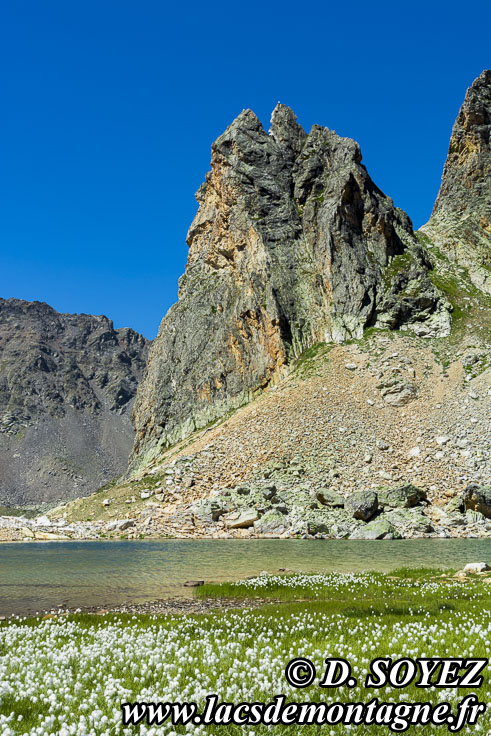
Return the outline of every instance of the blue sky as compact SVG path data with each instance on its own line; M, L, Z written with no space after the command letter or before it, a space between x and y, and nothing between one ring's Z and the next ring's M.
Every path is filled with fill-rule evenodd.
M211 143L243 108L253 108L267 129L272 109L278 100L292 107L307 132L315 122L359 141L370 176L420 227L428 218L438 189L452 125L467 88L490 62L491 5L488 0L468 3L440 2L267 2L183 2L107 0L17 1L3 4L0 13L0 71L2 112L0 119L0 296L46 301L60 311L105 314L118 326L130 326L152 338L164 313L176 298L178 276L183 272L187 254L185 235L198 207L193 197L208 169Z

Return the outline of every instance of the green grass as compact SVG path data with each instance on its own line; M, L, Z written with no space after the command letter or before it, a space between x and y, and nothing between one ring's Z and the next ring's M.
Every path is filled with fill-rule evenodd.
M316 361L319 359L326 359L329 353L333 348L334 346L331 344L320 342L315 344L303 352L295 361L293 367L294 372L297 373L300 378L306 378L315 374L317 366Z
M122 614L62 616L42 621L35 619L7 622L0 624L0 655L4 660L0 696L0 733L6 733L6 721L12 735L60 734L62 727L79 725L80 718L93 719L82 729L69 732L110 736L124 733L115 717L122 701L204 701L205 694L216 692L220 700L237 703L243 700L271 702L276 694L285 693L289 702L367 702L376 695L380 701L437 702L441 693L418 689L412 684L403 689L366 690L363 675L373 657L424 656L487 657L491 630L491 588L479 575L456 581L449 570L400 568L389 575L370 573L347 575L264 576L238 584L206 585L196 590L197 595L245 598L259 582L265 605L255 610L230 611L179 617ZM359 684L353 691L343 687L329 690L318 687L325 657L345 657L352 665ZM312 659L319 675L313 685L302 691L289 688L284 677L285 664L295 655ZM223 734L296 734L296 726L252 727L250 731L233 725L207 728L198 733ZM485 669L485 682L478 692L481 702L491 700L489 674ZM389 734L387 727L355 727L355 734ZM321 733L345 736L344 726L321 727ZM469 693L463 690L443 693L452 704ZM489 733L491 725L488 713L481 720L483 734ZM319 726L302 726L302 734L319 733ZM432 729L432 733L448 734L446 727ZM162 725L155 733L170 733L170 729ZM139 727L128 730L131 735L144 733ZM268 603L284 594L284 603ZM420 733L420 729L410 727L408 733ZM175 733L185 733L184 727L176 727Z
M234 583L208 583L195 589L195 596L201 599L219 598L235 598L239 600L256 599L291 602L300 601L324 601L329 610L337 610L348 604L353 583L347 578L331 574L325 576L292 574L259 576L252 581L245 580ZM399 607L411 604L416 596L420 594L422 582L431 587L434 583L436 590L425 590L425 602L432 605L440 603L442 586L448 585L448 599L454 598L452 571L429 568L400 568L388 575L376 572L369 573L371 583L363 587L363 606L366 602L383 612L388 601ZM486 596L487 590L484 583L478 579L468 586L469 592L473 597L477 594ZM464 601L467 593L459 588L458 595L460 601ZM333 579L342 580L341 584L333 584Z
M439 338L432 340L432 346L435 357L444 371L455 359L455 352L472 337L485 344L490 342L491 334L491 324L489 319L491 300L488 296L476 288L469 276L468 270L455 264L436 246L426 234L419 232L415 233L423 247L429 247L427 252L430 257L433 267L429 274L434 286L444 293L452 307L451 317L452 321L451 335L446 338Z

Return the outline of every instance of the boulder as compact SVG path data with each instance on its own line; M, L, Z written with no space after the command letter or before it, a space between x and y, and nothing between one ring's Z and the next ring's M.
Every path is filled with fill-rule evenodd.
M416 397L416 389L413 383L406 381L401 381L397 379L393 379L382 385L381 390L382 397L387 404L398 407L403 406L408 403Z
M110 532L111 531L123 531L135 525L135 519L124 519L122 520L116 520L109 522L106 526L106 530Z
M314 536L318 534L330 534L331 525L327 519L323 518L312 518L308 520L307 527L308 534Z
M445 506L445 511L450 514L456 512L461 512L465 510L465 494L458 494L451 499Z
M368 540L389 539L400 539L401 536L390 522L383 518L379 518L371 521L365 525L357 529L350 535L350 539Z
M265 486L263 492L264 497L266 500L270 500L274 498L275 495L277 490L276 485L272 484L268 484L270 485Z
M467 509L465 513L465 517L468 522L471 523L477 523L483 521L485 521L486 518L481 512L472 510L473 509Z
M407 484L393 488L382 488L377 491L379 505L384 507L395 508L411 508L427 500L427 495L425 491L411 484Z
M227 528L232 529L247 528L253 526L255 522L259 520L259 515L256 509L252 508L246 508L239 511L235 511L225 515L223 519Z
M241 496L246 496L250 494L251 490L248 486L239 486L234 489L235 493Z
M481 573L490 570L490 567L484 562L475 562L466 564L463 570L464 573Z
M463 526L467 523L468 519L462 514L458 512L455 512L448 514L442 509L438 509L438 513L436 509L434 509L431 515L433 520L439 528L446 527L450 528L454 527Z
M491 518L491 486L478 486L475 484L469 484L466 489L464 500L465 508L482 513L487 518Z
M416 536L434 531L431 520L417 509L410 509L398 508L384 514L386 518L396 529L402 536Z
M335 492L328 489L322 489L315 492L315 498L324 506L336 508L340 508L344 507L345 503L345 499L339 494Z
M222 515L229 511L229 513L232 509L223 505L221 501L206 499L193 504L190 508L190 510L196 523L210 523L218 521Z
M272 509L272 510L285 515L288 513L288 508L279 498L278 502L273 504Z
M292 519L292 529L300 528L302 522L305 526L305 531L309 534L314 536L318 534L327 535L331 538L347 538L362 522L353 518L352 514L345 509L337 508L318 507L316 510L305 509L298 519ZM291 514L289 518L293 518Z
M287 522L283 514L275 510L271 510L266 512L263 516L254 523L255 530L257 534L280 534L284 532L287 526Z
M41 516L36 518L34 522L35 526L49 527L53 524L50 518L46 516Z
M65 540L69 539L69 537L62 535L48 532L34 531L34 538L38 540L48 541Z
M376 512L378 507L378 499L377 494L372 491L366 490L368 491L360 491L353 494L346 500L345 505L352 513L353 518L367 521L371 519Z

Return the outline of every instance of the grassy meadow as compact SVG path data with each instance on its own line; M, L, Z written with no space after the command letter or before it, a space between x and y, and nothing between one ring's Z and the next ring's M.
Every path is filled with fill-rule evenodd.
M121 702L195 701L202 705L207 694L216 693L222 702L272 701L276 694L285 694L289 702L369 701L374 697L386 702L455 702L473 691L450 688L421 690L412 684L405 688L364 689L364 675L374 657L488 657L491 637L491 584L479 575L455 578L450 574L434 570L399 570L389 576L377 573L262 576L237 583L201 586L195 594L207 598L264 599L264 607L203 615L166 617L115 614L95 615L62 615L49 618L8 620L0 625L0 733L4 736L93 736L178 734L224 734L309 733L344 734L389 734L388 726L203 726L141 725L124 727L121 722ZM351 663L358 686L327 689L318 686L326 657L343 657ZM300 691L287 684L284 674L286 663L294 657L307 657L316 665L318 676L311 686ZM459 733L491 733L491 716L486 712L474 727L466 727ZM486 668L484 684L476 692L482 702L491 703L491 682ZM413 726L409 734L430 728L433 733L449 733L447 727Z

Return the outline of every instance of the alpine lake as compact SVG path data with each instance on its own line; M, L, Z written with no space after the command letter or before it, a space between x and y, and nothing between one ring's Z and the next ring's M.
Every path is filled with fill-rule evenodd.
M234 581L265 572L278 574L279 570L298 573L390 571L401 567L449 568L458 571L468 562L481 561L491 562L491 541L484 539L436 539L432 538L394 541L317 540L162 540L12 543L0 544L0 615L28 615L62 606L71 608L95 606L106 607L166 598L193 596L193 590L183 586L187 580L210 582Z

